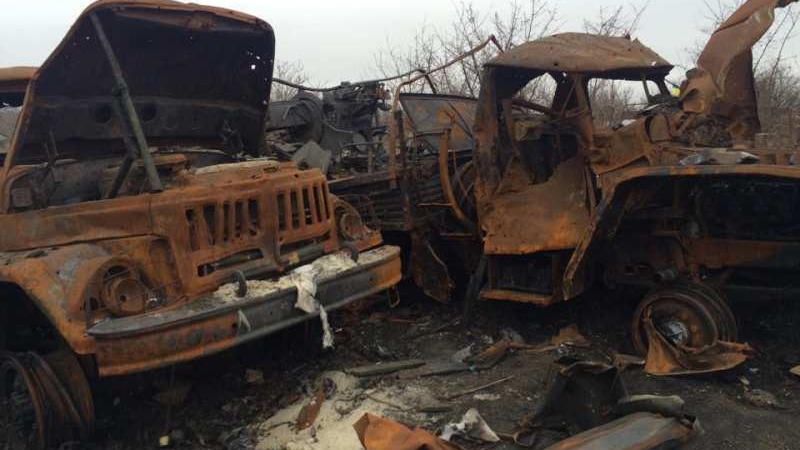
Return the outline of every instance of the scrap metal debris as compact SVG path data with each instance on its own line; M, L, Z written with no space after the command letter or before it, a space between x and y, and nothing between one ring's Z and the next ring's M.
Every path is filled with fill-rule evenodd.
M626 415L638 412L647 412L662 415L668 417L683 417L685 414L684 410L685 402L680 396L660 396L644 394L642 395L633 395L619 399L615 407L615 413L619 415Z
M421 428L416 428L412 430L405 426L396 422L369 414L366 414L357 422L353 426L363 447L367 450L461 450L461 447L444 440Z
M615 367L603 363L588 361L579 361L560 369L549 383L544 402L536 412L529 418L523 421L523 425L532 426L544 420L552 421L554 417L559 417L583 431L608 422L619 400L628 396L627 389L618 371Z
M602 449L627 450L648 450L652 449L665 450L674 449L686 443L693 437L695 429L694 422L690 420L680 420L673 417L666 417L649 413L636 413L621 418L569 438L547 448L546 450L598 450Z
M483 385L477 387L461 391L443 396L441 400L451 400L471 394L496 386L511 380L516 376L512 375Z
M722 341L717 341L710 345L701 347L691 347L676 341L670 341L661 333L657 331L649 315L645 320L645 329L649 345L646 359L645 370L648 374L661 376L668 375L687 375L708 373L729 370L745 362L754 351L749 345Z
M326 391L324 386L320 386L315 392L313 396L307 404L300 410L295 425L295 429L299 431L311 427L316 419L319 413L323 403L326 399Z
M593 449L637 450L673 448L688 441L693 436L701 431L698 420L684 412L684 401L678 396L665 397L650 395L628 395L626 386L617 368L602 363L581 361L561 369L550 384L544 403L533 415L522 422L520 430L511 436L519 445L530 446L537 442L543 430L560 423L565 423L572 436L546 449L550 450Z
M428 361L425 365L415 369L400 371L397 376L400 380L405 380L435 376L441 376L470 371L473 366L464 362L458 362L447 360L441 360L439 361Z
M639 367L643 367L646 363L645 358L639 356L623 354L619 353L615 353L612 358L612 364L621 372L622 372L633 366Z
M587 348L591 347L591 341L583 335L580 332L577 325L573 324L561 329L558 334L551 339L551 343L555 345L566 345L576 347Z
M414 369L425 365L426 361L414 359L416 360L410 360L400 361L381 363L369 365L350 368L346 370L346 373L360 377L364 377L388 374L404 370Z

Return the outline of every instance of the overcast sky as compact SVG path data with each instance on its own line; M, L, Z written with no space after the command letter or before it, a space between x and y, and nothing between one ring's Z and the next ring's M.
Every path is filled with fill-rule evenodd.
M455 0L194 0L198 2L231 8L255 15L269 22L275 30L277 39L277 58L290 61L301 60L316 85L337 84L341 81L363 79L376 75L374 64L376 53L390 45L401 47L412 40L418 29L424 25L446 27L451 21ZM3 7L0 31L0 67L18 65L39 65L61 39L74 20L89 2L84 0L29 0L23 2L13 1L13 7ZM684 64L688 61L683 50L702 39L699 29L703 27L705 14L700 0L650 0L636 37L674 63ZM584 19L595 17L600 7L612 8L624 4L642 4L647 0L550 0L558 9L561 21L560 31L581 31ZM509 0L474 0L474 5L482 12L506 11ZM800 49L790 48L786 52L791 55L800 53ZM791 47L798 47L795 39Z

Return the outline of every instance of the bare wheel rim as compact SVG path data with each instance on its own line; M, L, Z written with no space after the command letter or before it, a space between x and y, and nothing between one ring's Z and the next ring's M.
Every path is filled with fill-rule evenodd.
M0 401L2 405L0 412L0 424L4 436L12 450L37 450L46 448L45 424L46 418L41 393L30 373L26 368L23 361L14 356L6 355L0 355Z
M719 319L716 314L711 312L707 305L710 301L696 293L690 293L682 288L660 290L649 294L640 304L635 313L632 328L633 344L637 353L641 355L646 355L648 351L648 342L644 329L645 314L650 311L656 331L666 338L668 342L689 347L701 347L712 344L720 338L717 323Z
M738 340L738 327L736 318L727 301L722 293L710 286L700 283L690 283L680 287L684 288L689 295L697 295L701 296L707 301L706 305L715 318L719 333L719 340L734 342Z

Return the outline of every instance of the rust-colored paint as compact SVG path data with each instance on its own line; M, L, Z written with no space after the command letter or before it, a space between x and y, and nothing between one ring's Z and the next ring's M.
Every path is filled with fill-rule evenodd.
M271 297L230 300L232 307L208 306L207 297L225 284L272 277L342 249L357 254L380 245L380 235L366 227L351 206L331 195L324 175L317 170L300 170L296 165L263 159L238 160L239 153L258 154L272 73L275 40L269 24L257 18L225 9L160 0L102 0L88 7L50 57L33 76L0 179L0 283L19 286L42 313L74 353L93 363L97 375L108 376L148 370L201 357L270 333L315 315L294 311L295 290L284 290L279 302ZM367 256L369 261L334 278L321 301L330 310L396 284L401 277L399 252L383 246ZM164 190L148 189L149 158ZM104 27L113 55L103 51L98 24ZM133 105L134 117L123 120L126 94ZM109 67L115 59L121 68L122 80ZM135 124L148 144L143 154ZM177 317L152 326L159 317ZM214 49L199 44L211 38Z
M693 424L686 420L671 418L649 413L635 413L598 427L579 434L548 447L545 450L585 450L600 449L637 450L669 449L676 448L690 441L694 435Z
M795 0L750 0L744 4L714 32L698 60L696 69L691 72L681 89L682 93L681 99L685 111L706 115L714 114L723 117L729 121L729 128L734 137L741 139L752 139L752 134L756 133L760 127L752 66L753 62L752 48L774 23L775 8L788 6Z
M7 94L24 94L31 79L38 68L32 67L17 66L19 67L14 67L0 68L0 95Z
M488 66L520 68L544 72L555 71L581 73L588 73L598 77L616 77L626 72L630 74L640 71L649 72L659 72L672 70L672 65L659 55L638 41L622 37L601 36L579 33L562 33L523 44L508 51L489 62Z
M755 137L760 131L755 103L751 49L772 25L776 8L788 6L793 1L751 0L744 3L711 37L694 70L689 72L680 98L672 98L664 80L673 66L636 40L571 33L558 35L518 46L489 62L485 68L475 123L476 204L484 251L489 261L489 278L481 296L485 299L519 301L544 306L577 296L594 282L593 276L602 268L606 282L649 287L680 280L707 283L730 294L741 293L778 297L796 292L800 286L773 286L776 274L797 270L797 234L791 224L800 219L794 210L800 191L800 178L795 149L759 149ZM608 129L593 122L588 82L595 79L647 81L647 98L652 108L635 118ZM538 105L520 97L523 87L538 77L551 77L557 85L551 104ZM709 166L690 162L716 151L721 157Z

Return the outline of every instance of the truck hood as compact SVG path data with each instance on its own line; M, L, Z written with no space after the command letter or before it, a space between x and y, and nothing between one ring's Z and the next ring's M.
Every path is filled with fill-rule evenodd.
M87 8L76 21L60 44L32 77L18 124L9 149L9 161L6 166L42 163L55 153L58 158L86 159L125 153L122 137L130 135L123 119L115 112L118 84L92 21L93 14L99 19L119 64L150 147L202 147L256 152L261 139L273 69L274 51L274 33L267 23L255 17L225 9L161 0L100 0Z
M711 36L698 59L696 68L687 74L687 79L681 89L681 104L685 112L703 115L714 115L725 119L731 123L730 130L734 138L752 140L761 129L759 120L753 66L752 48L767 32L774 23L776 9L788 6L798 0L748 0L739 7Z

